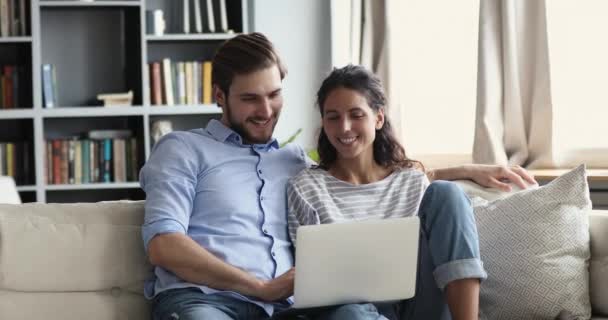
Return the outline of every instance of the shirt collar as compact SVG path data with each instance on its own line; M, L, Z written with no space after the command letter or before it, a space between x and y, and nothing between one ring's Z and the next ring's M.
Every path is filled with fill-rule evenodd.
M244 146L251 146L242 143L242 137L231 129L225 126L222 122L215 119L211 119L208 124L206 128L207 132L217 140L224 143L228 140L239 145ZM264 144L254 144L253 147L257 149L261 148L266 150L273 149L278 149L279 145L278 141L273 137L268 143Z

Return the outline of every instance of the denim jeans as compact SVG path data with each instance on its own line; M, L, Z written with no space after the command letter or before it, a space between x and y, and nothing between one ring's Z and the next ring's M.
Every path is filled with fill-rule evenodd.
M410 320L427 319L451 319L444 295L443 290L447 284L455 280L470 278L486 279L487 275L480 259L478 237L474 214L468 198L457 184L445 181L434 181L427 189L420 204L419 215L421 225L419 247L417 284L415 297L396 304L392 310L381 310L384 315L392 319Z
M246 320L271 319L262 308L252 303L220 294L206 294L197 288L184 288L167 290L157 295L152 302L152 314L154 320ZM288 305L276 303L275 308L276 315L271 318L278 320L288 319L307 320L340 320L344 319L361 320L385 320L386 318L379 314L375 306L371 303L353 304L331 307L310 309L309 313L304 310L297 312L280 313L287 310Z

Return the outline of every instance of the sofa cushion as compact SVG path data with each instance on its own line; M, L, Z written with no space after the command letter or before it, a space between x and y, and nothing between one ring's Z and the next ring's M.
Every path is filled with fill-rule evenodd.
M590 216L591 257L590 268L590 297L594 313L608 316L608 211L594 211Z
M0 319L31 319L94 320L106 320L110 319L123 320L150 320L149 302L141 295L112 290L97 292L64 292L60 293L36 292L24 292L4 291L0 290Z
M140 227L143 220L143 202L99 202L101 203L0 205L0 289L30 292L43 291L95 291L117 288L142 294L143 282L151 274L152 268L147 262L143 246Z
M510 195L498 194L490 194L495 200L487 202L477 198L473 198L474 207L480 240L480 252L489 276L482 284L480 298L480 314L483 319L553 319L563 310L569 311L576 316L588 319L591 315L587 265L589 257L589 224L587 214L591 206L585 172L585 168L581 166L557 179L545 186L517 192Z

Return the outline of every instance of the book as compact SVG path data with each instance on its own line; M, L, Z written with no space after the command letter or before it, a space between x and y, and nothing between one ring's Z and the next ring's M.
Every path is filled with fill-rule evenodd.
M15 36L19 35L19 24L18 17L19 17L18 13L17 4L15 0L9 0L9 8L10 12L9 21L9 36Z
M154 34L155 26L154 14L154 10L146 10L145 14L146 30L146 34L150 35Z
M30 158L31 156L30 144L28 141L24 141L19 144L20 145L19 160L20 165L19 166L20 173L19 178L20 184L29 184L33 182Z
M52 65L51 76L51 86L53 93L53 99L55 106L58 106L59 102L59 98L57 84L57 74L55 65Z
M126 164L125 143L125 139L113 139L113 164L114 182L126 182Z
M126 177L127 181L131 181L133 167L131 158L133 157L132 153L131 144L131 140L133 139L129 139L125 140L125 159L126 173Z
M112 139L104 139L103 142L103 182L112 182Z
M171 61L167 58L162 59L163 75L164 88L165 98L165 104L169 106L174 106L174 99L173 78L171 68Z
M159 62L150 63L150 67L151 99L153 105L163 105L162 99L163 97L162 93L161 76L161 67Z
M52 171L53 171L52 175L53 177L52 182L48 182L54 184L61 184L61 144L62 146L61 140L52 140L52 158L53 156L52 165Z
M52 171L53 165L53 154L52 141L46 141L45 150L45 180L45 184L52 184L53 178L53 169Z
M91 182L90 171L90 156L91 152L90 151L91 141L87 139L85 139L81 141L82 146L81 149L82 153L81 157L82 161L82 170L81 174L82 178L82 183L84 184L89 183Z
M14 67L9 65L5 65L3 69L3 76L5 80L4 89L4 107L8 109L14 108L14 92L13 81Z
M75 182L75 142L77 142L73 140L69 140L67 141L68 147L68 182L70 184L74 184Z
M6 104L4 98L4 93L5 81L4 76L2 73L1 68L0 71L0 109L2 109L6 108Z
M93 139L100 140L109 139L124 138L122 139L130 138L133 134L131 130L92 130L87 133L88 140L89 139Z
M185 76L185 89L186 95L185 104L189 105L194 104L193 95L193 72L192 63L190 62L184 62Z
M207 25L209 32L213 33L216 29L215 26L215 22L213 4L213 0L206 0L207 23L209 25Z
M204 62L203 63L203 99L202 103L205 104L211 104L212 102L212 62L210 61L206 61Z
M185 63L183 62L177 62L178 78L178 82L177 80L179 92L178 103L179 104L183 105L187 103L186 100L186 72Z
M19 73L20 73L22 69L18 66L14 66L13 68L12 81L13 94L12 95L12 107L15 108L19 108L21 103L19 95L20 86L19 82L20 78Z
M138 164L139 158L138 160L137 146L137 142L136 138L131 138L130 141L129 139L130 143L131 153L130 151L131 156L128 160L131 164L130 166L132 170L131 171L130 180L133 181L137 181L138 179L139 171Z
M189 17L190 19L189 6L189 0L182 0L183 2L183 14L182 18L183 24L183 33L187 34L190 33L190 22Z
M9 17L10 13L9 8L9 0L0 0L0 37L6 37L10 36L10 30Z
M201 63L200 63L196 61L192 63L193 65L192 78L193 76L193 103L199 105L197 104L201 104L201 77L202 79Z
M19 0L19 11L20 17L19 21L20 25L20 35L22 36L26 36L28 32L27 32L26 11L27 9L25 0Z
M166 26L164 19L164 14L162 10L146 10L146 34L151 35L160 36L164 34Z
M99 157L98 153L99 147L99 141L91 140L90 157L90 168L91 182L95 183L99 182Z
M67 184L69 180L69 140L62 140L61 143L60 166L60 167L61 173L60 171L61 184Z
M5 168L5 152L4 143L0 143L0 176L4 176L6 175Z
M7 170L6 172L7 176L10 176L14 178L16 177L16 174L14 169L15 167L15 155L14 144L12 143L7 143L6 146L6 166Z
M83 159L82 156L82 141L78 140L74 142L74 183L77 184L81 184L82 182Z
M221 31L225 32L229 32L228 21L227 15L226 0L219 0L220 14L220 21Z
M193 15L195 24L194 29L196 33L203 33L202 24L201 9L200 0L192 0L194 4L193 7Z
M56 106L52 81L53 81L53 66L50 64L43 64L42 69L42 84L43 88L44 108L53 108Z

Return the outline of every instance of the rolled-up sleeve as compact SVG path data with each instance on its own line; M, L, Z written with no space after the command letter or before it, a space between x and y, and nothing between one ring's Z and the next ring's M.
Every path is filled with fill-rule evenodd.
M198 161L191 149L182 139L178 133L170 133L162 138L155 146L148 160L140 172L140 184L146 195L144 222L142 228L142 234L145 248L147 253L149 241L156 235L168 233L179 233L186 234L194 200L198 169Z

